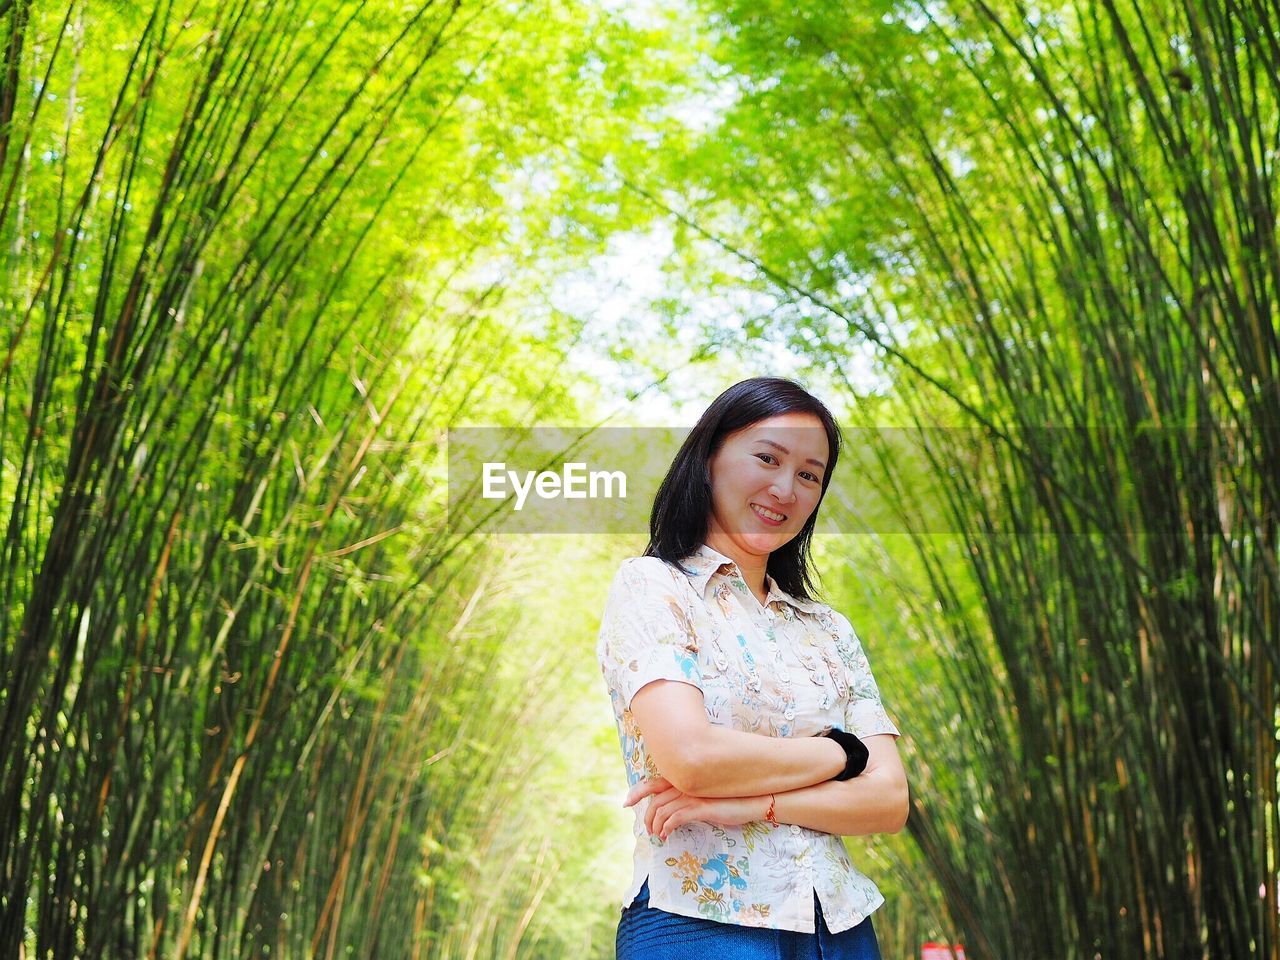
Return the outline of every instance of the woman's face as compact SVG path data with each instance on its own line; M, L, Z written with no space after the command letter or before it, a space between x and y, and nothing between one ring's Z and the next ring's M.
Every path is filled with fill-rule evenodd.
M729 435L709 462L713 502L708 537L749 555L766 556L797 536L819 503L829 454L829 443L821 421L811 413L791 413L765 419Z

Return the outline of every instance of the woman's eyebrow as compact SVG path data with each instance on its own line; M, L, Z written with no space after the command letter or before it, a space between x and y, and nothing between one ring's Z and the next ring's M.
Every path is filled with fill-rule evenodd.
M772 447L778 450L785 455L790 455L790 451L784 446L769 439L759 438L756 442L762 443ZM814 464L823 469L827 466L820 460L812 458L808 458L805 462Z

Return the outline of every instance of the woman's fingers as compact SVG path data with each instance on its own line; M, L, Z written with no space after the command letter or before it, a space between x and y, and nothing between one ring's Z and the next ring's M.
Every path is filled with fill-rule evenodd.
M664 778L660 776L640 781L631 787L622 806L627 807L631 806L648 795L671 789L671 784Z
M652 834L655 815L662 807L685 795L676 788L672 787L662 792L655 794L649 805L645 816L646 826Z
M693 814L699 798L681 794L680 798L664 805L654 819L654 825L655 829L651 831L665 840L673 830L684 823L698 818Z
M648 833L666 839L674 829L688 822L698 819L697 810L701 799L684 793L660 775L639 782L631 787L624 802L624 807L632 806L647 796L652 798L645 812L645 825Z

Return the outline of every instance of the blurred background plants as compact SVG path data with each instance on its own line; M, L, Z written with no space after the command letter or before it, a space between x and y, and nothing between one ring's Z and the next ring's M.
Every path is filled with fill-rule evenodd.
M0 230L4 265L0 493L5 529L0 567L0 954L38 957L608 957L630 853L617 744L593 652L598 610L616 561L643 549L643 537L489 537L445 523L446 429L467 423L508 425L689 422L722 387L744 375L791 372L813 386L881 457L864 479L898 509L891 528L868 526L856 503L828 503L848 534L818 544L827 598L855 622L903 738L916 804L905 835L848 842L888 899L875 918L886 956L915 957L923 939L963 940L970 957L1277 957L1277 501L1280 450L1274 169L1280 142L1275 11L1263 4L790 3L213 3L57 6L0 2L8 42L0 93ZM911 430L923 459L907 461L874 427Z

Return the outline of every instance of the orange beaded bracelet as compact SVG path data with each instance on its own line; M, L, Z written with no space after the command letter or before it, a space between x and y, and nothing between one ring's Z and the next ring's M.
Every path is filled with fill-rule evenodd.
M775 819L774 811L775 795L770 793L770 803L766 813L765 818L767 821L775 826L780 826L779 822Z

